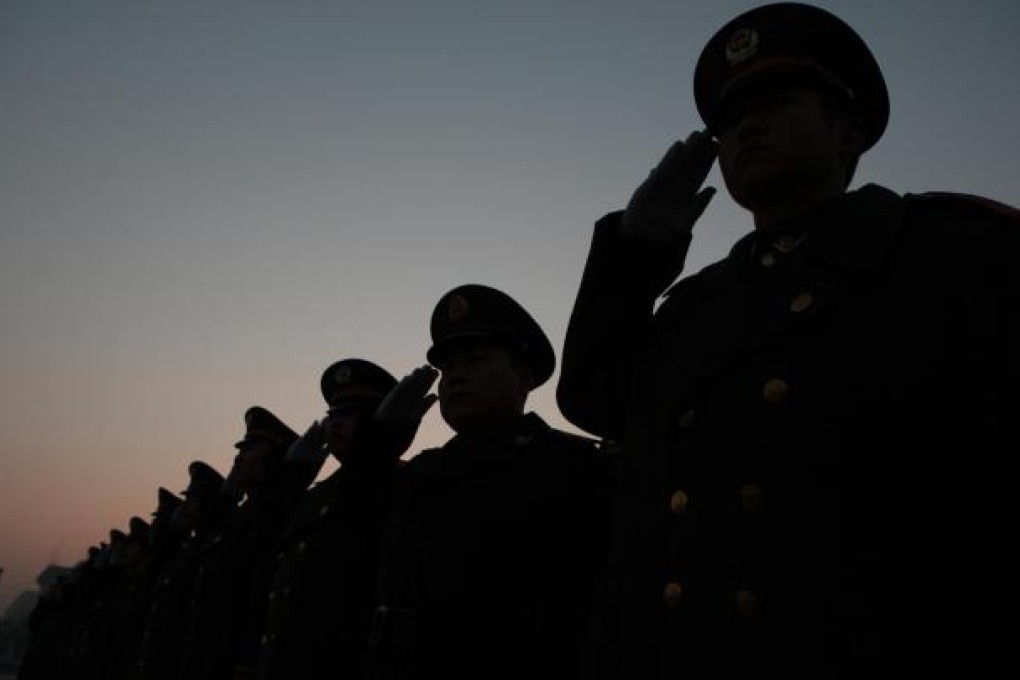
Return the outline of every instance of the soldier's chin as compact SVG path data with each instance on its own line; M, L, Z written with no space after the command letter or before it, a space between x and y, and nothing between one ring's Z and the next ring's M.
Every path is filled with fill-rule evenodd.
M471 400L455 400L448 400L441 405L441 413L446 423L455 431L459 431L470 428L473 422L479 419L479 412Z

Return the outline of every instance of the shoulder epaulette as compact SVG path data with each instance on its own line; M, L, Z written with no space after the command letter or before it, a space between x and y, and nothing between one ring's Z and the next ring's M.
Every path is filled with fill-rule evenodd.
M1009 220L1020 224L1020 209L998 201L984 197L970 194L951 192L934 191L911 195L923 205L935 207L965 210L971 210Z

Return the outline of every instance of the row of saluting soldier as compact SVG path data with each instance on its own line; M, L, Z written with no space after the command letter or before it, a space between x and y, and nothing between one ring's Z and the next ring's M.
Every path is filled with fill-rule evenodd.
M555 355L544 333L515 301L495 289L469 284L444 295L432 314L429 363L397 381L377 366L356 360L339 361L322 375L329 416L299 437L262 409L251 410L235 467L225 481L201 464L192 465L192 484L169 525L159 510L144 543L142 527L96 552L61 599L40 604L27 680L68 651L78 677L189 678L541 678L601 680L845 679L899 677L996 677L1014 666L1015 514L1010 466L1020 404L1020 211L984 197L944 192L901 194L871 183L849 191L859 161L884 135L891 110L882 68L862 38L837 16L809 4L781 2L750 9L724 25L707 42L694 69L693 98L705 127L673 145L624 207L598 220L565 337L556 397L563 416L590 437L559 432L525 409L526 396L553 374ZM718 262L682 277L693 228L716 191L703 185L716 160L732 200L752 214L753 228ZM457 434L445 444L399 462L433 400L436 369L441 414ZM336 473L312 488L320 435L341 463Z
M128 534L116 530L39 603L32 621L32 639L19 677L159 680L208 678L427 677L441 670L446 677L519 677L540 662L561 677L576 665L588 601L606 551L613 460L601 442L554 429L524 406L529 392L551 376L555 360L551 344L533 318L512 297L485 285L464 285L443 296L432 315L430 363L443 371L437 397L428 393L439 372L424 365L399 382L379 365L356 357L337 361L323 372L320 383L328 414L300 436L263 406L249 408L233 466L225 477L201 460L188 465L190 482L180 497L161 487L151 523L131 517ZM424 413L436 400L456 434L445 446L402 460ZM329 452L340 462L335 472L313 484Z

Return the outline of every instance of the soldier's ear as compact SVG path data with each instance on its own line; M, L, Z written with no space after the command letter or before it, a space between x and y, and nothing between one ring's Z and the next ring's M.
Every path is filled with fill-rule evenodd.
M867 137L867 128L866 123L862 117L855 115L842 117L836 122L838 151L841 157L855 159L861 155L865 148Z
M854 115L841 117L835 121L836 133L837 155L844 170L844 186L848 186L854 176L859 159L865 149L867 138L867 128L866 123L862 117Z
M533 370L525 362L518 362L517 366L517 370L522 391L526 397L535 387L535 383L536 383Z

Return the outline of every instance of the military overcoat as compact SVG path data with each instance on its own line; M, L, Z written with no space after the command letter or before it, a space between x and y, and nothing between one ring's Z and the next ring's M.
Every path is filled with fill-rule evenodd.
M979 198L940 194L902 196L872 184L823 205L781 230L749 234L723 260L679 281L657 302L686 253L629 244L617 235L620 212L599 221L566 337L558 399L564 415L582 429L622 441L622 477L614 545L588 655L590 678L708 678L745 676L835 678L949 675L977 677L1004 654L996 619L1007 598L1017 563L1009 556L1015 516L1006 465L1017 445L1017 417L1020 412L1020 221L1013 210Z
M382 608L376 623L370 678L430 678L577 678L580 643L594 586L604 562L608 543L609 512L614 470L612 461L592 440L552 428L533 412L519 418L512 427L489 438L457 435L442 447L421 452L401 468L394 494L394 512L387 528L380 582Z
M293 509L277 542L258 660L258 678L359 677L364 661L379 558L379 538L387 507L395 460L367 455L355 463L342 466L324 480L314 485Z

